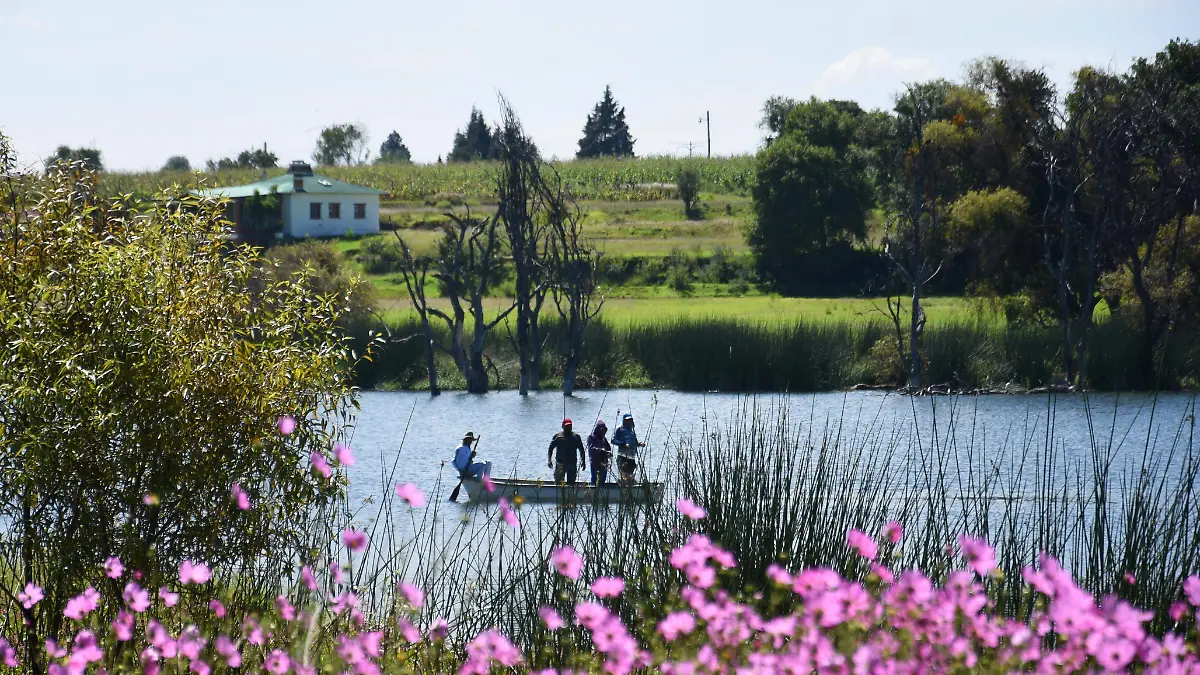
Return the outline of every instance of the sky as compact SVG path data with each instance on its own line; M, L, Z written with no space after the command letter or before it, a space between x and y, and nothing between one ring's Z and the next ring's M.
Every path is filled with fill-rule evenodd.
M310 158L321 127L343 122L366 126L375 151L390 131L398 130L417 162L431 162L450 151L455 130L464 126L474 105L491 120L498 116L497 93L505 94L545 156L573 157L585 118L609 84L624 107L638 155L705 152L705 111L711 115L713 155L751 153L761 145L760 110L769 96L850 98L867 107L887 107L904 83L937 77L958 78L969 59L994 55L1043 69L1062 86L1082 64L1124 70L1135 57L1152 56L1174 38L1200 38L1200 0L841 0L805 1L507 0L326 0L320 1L0 0L0 43L10 56L0 91L0 131L11 137L23 165L31 165L61 145L98 147L110 170L155 170L171 155L185 155L194 166L266 142L282 163Z

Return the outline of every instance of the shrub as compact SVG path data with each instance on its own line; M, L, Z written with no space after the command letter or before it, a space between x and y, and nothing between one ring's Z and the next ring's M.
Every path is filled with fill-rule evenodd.
M680 167L676 180L677 192L684 205L685 215L689 218L695 218L699 216L698 210L700 187L700 179L699 172L692 166Z

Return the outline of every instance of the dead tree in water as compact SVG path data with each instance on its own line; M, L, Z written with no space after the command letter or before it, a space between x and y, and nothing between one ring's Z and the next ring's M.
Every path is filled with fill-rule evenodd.
M582 236L582 215L577 205L569 200L561 180L556 178L553 183L546 183L547 218L550 228L550 264L552 268L553 296L559 314L566 328L566 339L563 381L564 396L572 396L579 365L582 359L584 332L587 326L600 312L605 299L599 294L597 275L601 254L588 246Z

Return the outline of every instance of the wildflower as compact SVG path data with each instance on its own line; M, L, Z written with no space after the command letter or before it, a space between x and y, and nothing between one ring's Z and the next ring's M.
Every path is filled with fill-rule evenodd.
M501 497L499 500L499 511L503 520L512 528L517 529L519 526L519 522L507 498Z
M684 516L692 520L699 520L707 517L707 511L690 500L685 498L679 498L676 503L677 510Z
M199 658L200 652L204 647L207 641L201 638L199 630L196 626L192 625L187 627L181 634L177 643L180 655L194 661Z
M495 485L490 476L485 474L481 480L483 486L488 493L492 493L495 492Z
M175 606L179 600L179 595L170 591L167 587L160 587L158 594L163 601L165 606L169 608Z
M694 629L696 624L695 619L691 614L687 612L678 611L669 613L658 625L658 631L666 641L673 641L679 637L688 634Z
M315 591L317 588L317 584L310 567L308 566L303 566L300 572L300 578L302 585L310 591Z
M426 506L426 496L415 484L411 483L399 484L395 486L395 495L414 508L420 508Z
M715 582L716 570L704 564L696 564L687 568L686 573L688 583L699 588L710 588Z
M335 614L340 614L346 611L356 608L358 604L358 598L353 592L347 591L334 597L332 608Z
M132 615L121 609L113 623L112 621L111 627L117 640L123 642L130 641L133 637L134 619Z
M778 564L772 563L767 567L767 577L774 583L784 586L790 586L792 583L792 577L788 571Z
M296 616L296 611L293 605L291 604L286 596L279 594L275 600L275 605L281 616L284 620L290 622L295 620Z
M594 594L598 597L602 598L617 597L622 593L625 587L625 580L619 577L599 577L592 583L591 588Z
M44 594L42 588L32 583L27 583L22 591L18 595L18 600L25 609L29 609L38 604L44 598Z
M68 618L75 620L80 620L85 616L95 610L99 606L100 595L95 589L89 586L81 595L72 598L68 601L63 613Z
M1093 654L1098 663L1110 672L1123 670L1133 659L1136 653L1134 645L1130 642L1122 638L1112 638L1110 639L1102 639Z
M448 636L448 622L443 617L439 617L432 622L430 629L430 638L435 641L442 641Z
M118 557L109 557L104 564L105 573L108 578L113 579L118 579L124 574L124 568Z
M67 654L66 650L59 647L53 639L47 639L44 644L45 650L50 657L55 658L64 658Z
M226 609L220 601L214 599L209 602L209 607L216 618L220 619L226 617Z
M236 482L231 485L231 494L237 506L240 510L249 510L251 505L248 493L241 487L239 483Z
M330 567L329 567L331 575L335 584L340 585L344 584L344 573L342 568L336 561L330 563Z
M583 560L581 556L571 547L566 544L555 549L551 555L551 561L558 573L573 580L578 580L582 570Z
M417 586L403 582L398 583L398 589L408 604L414 608L419 608L423 607L425 598L423 591Z
M522 658L519 650L501 633L489 630L481 633L466 645L467 660L458 671L459 675L486 675L490 670L491 661L495 661L504 666L511 667L521 662Z
M959 535L959 542L964 556L967 560L968 566L980 576L987 576L996 566L995 550L987 544L986 540L979 538L973 538L966 535Z
M888 568L876 563L873 563L870 568L872 573L876 575L883 583L888 584L894 583L895 578L893 573Z
M347 549L353 552L361 552L366 548L369 542L367 534L353 528L346 528L342 533L342 540Z
M397 623L401 637L407 642L411 644L415 644L421 640L421 636L419 630L410 622L406 619L400 618Z
M268 636L257 621L251 618L246 618L243 624L243 634L246 635L248 642L256 646L261 646L265 645Z
M17 668L21 665L17 658L16 650L11 645L5 638L0 637L0 663L10 668Z
M75 637L72 652L69 658L68 667L68 672L81 673L85 671L88 664L100 661L103 657L103 652L98 646L95 636L91 631L81 630Z
M350 448L340 444L335 444L334 453L336 459L342 466L351 466L355 464L355 459Z
M1176 622L1181 621L1187 613L1188 609L1188 605L1181 601L1176 601L1170 605L1168 612L1169 616Z
M317 451L313 451L310 455L310 462L314 471L321 475L325 479L329 479L332 475L332 470L324 456Z
M875 560L878 554L878 547L875 541L862 530L852 529L847 532L847 542L848 546L856 551L861 556L869 560Z
M277 425L278 431L283 435L290 435L295 431L296 425L296 421L291 415L285 415L278 418Z
M548 606L544 606L539 609L539 616L549 631L556 631L566 626L565 622L556 610Z
M207 583L211 577L211 571L206 565L185 560L180 563L179 570L179 580L183 585L194 584L201 585Z
M1200 576L1192 575L1185 580L1183 584L1183 589L1188 602L1194 607L1200 608Z
M265 666L268 672L272 673L272 675L284 675L290 669L291 663L289 658L286 653L279 649L275 649L270 652L266 660Z
M206 661L198 659L190 661L189 670L196 675L211 675L211 668Z
M136 613L141 613L146 611L150 604L150 598L148 592L135 582L130 582L125 587L122 597L127 606Z
M889 542L893 544L898 544L902 539L904 532L903 526L897 521L891 520L886 523L884 527L884 535Z
M1123 576L1124 581L1130 585L1136 585L1137 581L1135 575L1127 571Z

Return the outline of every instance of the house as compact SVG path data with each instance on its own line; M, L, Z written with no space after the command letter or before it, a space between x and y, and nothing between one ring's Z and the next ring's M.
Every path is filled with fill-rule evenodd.
M319 238L343 236L349 233L356 235L379 233L380 191L315 174L306 162L292 162L284 174L245 185L214 188L196 191L200 196L230 199L229 216L242 240L254 241L257 237L250 231L262 225L248 222L246 199L255 196L278 195L279 211L271 220L281 225L281 238Z

